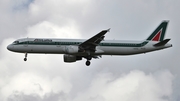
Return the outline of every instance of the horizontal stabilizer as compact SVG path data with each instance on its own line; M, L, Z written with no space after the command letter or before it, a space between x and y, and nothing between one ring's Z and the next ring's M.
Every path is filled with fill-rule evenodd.
M170 39L166 39L156 44L153 45L157 47L158 46L163 46L170 41Z

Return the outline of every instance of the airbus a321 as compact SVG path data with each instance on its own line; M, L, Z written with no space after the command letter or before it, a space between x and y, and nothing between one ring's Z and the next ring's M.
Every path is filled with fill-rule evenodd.
M7 49L11 51L20 53L24 53L25 55L24 61L27 61L27 57L28 53L34 53L55 54L64 54L64 62L65 62L69 63L78 61L83 59L83 58L87 59L86 64L88 67L90 64L90 60L93 58L97 59L103 55L131 55L149 52L159 50L166 48L172 47L172 44L169 44L170 39L164 39L166 31L167 26L169 21L163 21L153 32L147 39L140 41L130 41L110 40L104 40L105 34L110 31L108 30L104 30L87 40L77 39L58 39L44 38L46 39L40 38L27 38L19 39L15 41L11 44L7 46Z

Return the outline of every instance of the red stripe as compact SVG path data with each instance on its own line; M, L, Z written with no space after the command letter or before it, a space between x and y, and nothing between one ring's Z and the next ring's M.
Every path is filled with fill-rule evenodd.
M160 30L155 36L152 40L153 41L159 41L160 39L161 34L162 30Z

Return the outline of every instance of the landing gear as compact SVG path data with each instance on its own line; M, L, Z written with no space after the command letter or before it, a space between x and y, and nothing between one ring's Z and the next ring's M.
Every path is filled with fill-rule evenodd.
M89 61L93 58L92 57L90 53L90 51L87 51L87 57L84 57L87 59L86 64L86 66L90 66L91 62Z
M89 56L88 55L87 60L91 60L92 58L93 57Z
M86 66L89 66L91 63L88 59L86 62Z
M24 61L27 61L27 53L25 53L25 56Z

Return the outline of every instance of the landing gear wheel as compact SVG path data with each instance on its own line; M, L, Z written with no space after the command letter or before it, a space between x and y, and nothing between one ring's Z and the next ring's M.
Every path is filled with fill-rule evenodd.
M86 66L88 66L92 63L91 62L87 60L86 62Z
M27 58L24 58L24 61L27 61Z
M24 61L27 61L27 53L25 53L25 56Z

